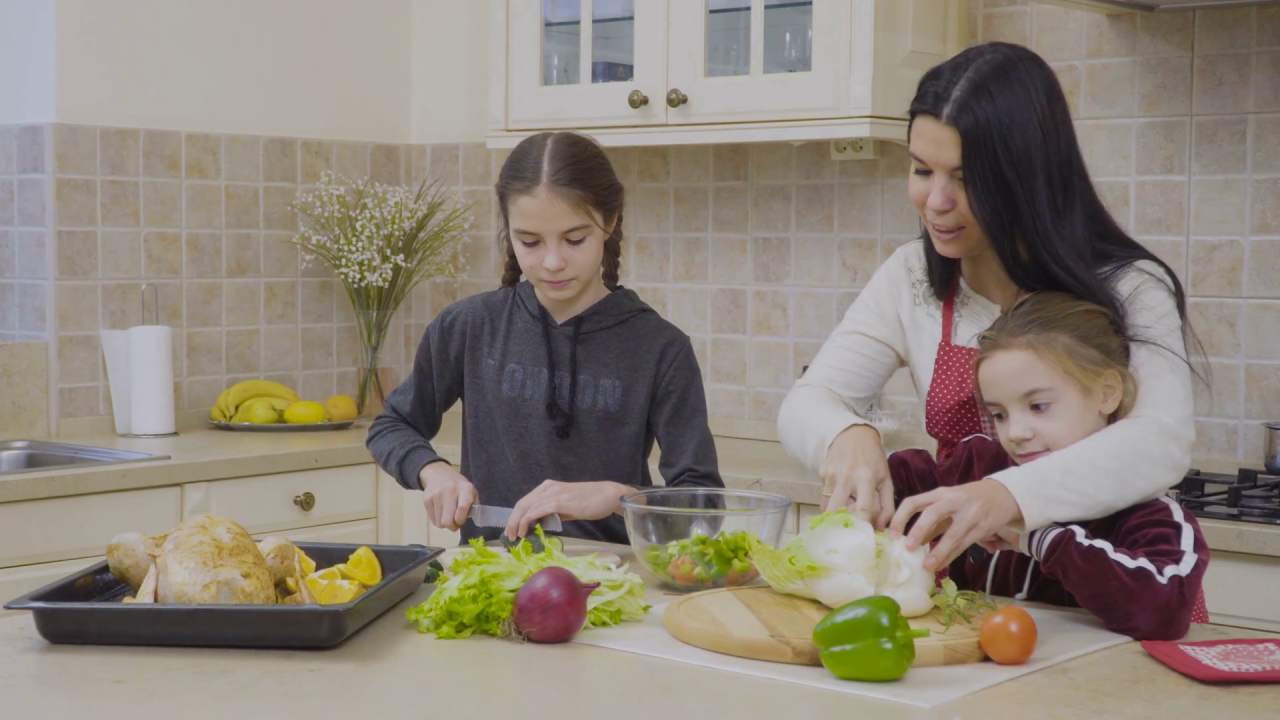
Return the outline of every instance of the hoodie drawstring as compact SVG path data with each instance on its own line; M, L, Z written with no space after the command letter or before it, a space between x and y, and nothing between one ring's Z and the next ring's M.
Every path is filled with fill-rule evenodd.
M547 355L548 375L548 398L546 408L548 416L554 423L557 438L564 439L568 438L575 419L574 414L577 378L577 353L579 337L583 319L580 315L574 319L570 350L570 361L568 397L568 410L561 407L558 401L555 384L556 371L551 336L551 319L546 309L539 304L540 315Z
M1024 585L1021 592L1017 593L1013 598L1017 600L1025 600L1029 590L1036 561L1032 558L1027 571L1024 581ZM1002 551L996 551L993 556L989 564L986 582L985 593L991 595L994 575L999 556Z

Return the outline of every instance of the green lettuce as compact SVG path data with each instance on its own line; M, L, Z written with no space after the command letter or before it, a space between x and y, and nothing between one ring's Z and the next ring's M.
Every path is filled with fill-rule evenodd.
M515 595L532 574L545 567L558 566L569 570L583 583L602 583L588 598L587 628L642 620L649 607L644 601L645 591L643 580L624 566L616 569L598 559L596 555L569 557L554 543L547 543L539 526L536 531L546 548L539 553L527 539L511 547L510 554L498 552L485 546L482 539L471 539L472 552L461 552L450 565L448 579L439 585L427 601L406 611L407 620L416 621L419 632L435 634L439 638L465 638L477 633L499 636L504 634L503 623L511 616Z

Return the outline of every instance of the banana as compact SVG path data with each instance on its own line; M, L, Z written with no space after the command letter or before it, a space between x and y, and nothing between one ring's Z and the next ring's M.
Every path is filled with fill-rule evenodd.
M260 397L284 399L294 403L300 399L296 392L290 388L279 383L265 380L249 380L240 382L228 389L224 409L227 414L233 416L246 401Z
M227 421L233 414L228 407L226 403L230 390L229 388L221 392L214 406L211 410L211 416L214 421Z

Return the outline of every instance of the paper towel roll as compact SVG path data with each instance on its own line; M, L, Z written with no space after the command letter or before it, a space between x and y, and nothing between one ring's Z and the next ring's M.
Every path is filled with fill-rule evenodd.
M173 368L172 331L169 326L143 325L129 328L129 413L130 435L161 435L175 432L175 408L173 387L174 377Z
M105 361L113 409L116 433L123 435L129 435L131 426L129 382L130 378L129 355L129 335L127 330L101 330L101 343Z

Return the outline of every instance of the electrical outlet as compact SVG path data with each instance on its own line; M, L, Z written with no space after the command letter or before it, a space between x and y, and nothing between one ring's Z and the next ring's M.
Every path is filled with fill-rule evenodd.
M850 140L831 140L831 157L835 160L869 160L879 158L879 141L868 139L854 139Z

